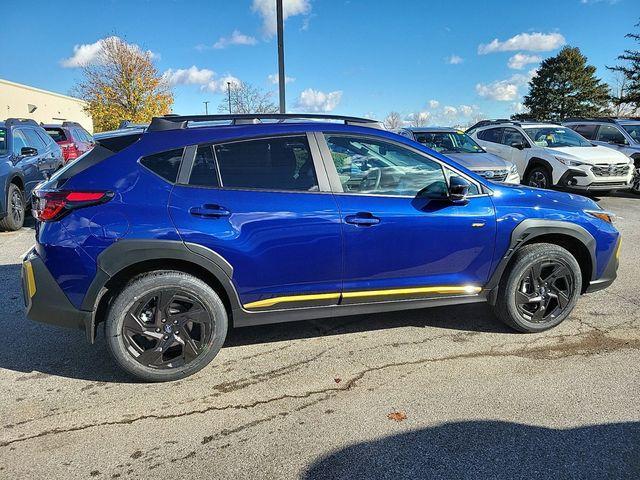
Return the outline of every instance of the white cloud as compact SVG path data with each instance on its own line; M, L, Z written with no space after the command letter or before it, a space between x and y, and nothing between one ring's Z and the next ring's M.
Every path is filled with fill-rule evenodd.
M279 82L279 74L275 73L277 74L272 74L268 75L268 81L273 84L278 84ZM295 81L296 80L294 77L290 77L285 75L285 84L291 83Z
M519 102L515 102L511 104L511 106L512 110L516 113L523 113L527 111L527 109L523 103Z
M477 106L461 105L458 108L458 112L465 117L468 117L472 115L477 110Z
M297 107L308 112L330 112L335 109L341 100L342 96L342 91L335 91L327 93L309 88L300 93L297 103Z
M446 117L454 117L458 114L458 110L456 107L450 106L444 106L443 109L442 114Z
M508 61L508 67L511 69L522 70L526 65L538 63L542 61L541 57L537 55L530 55L521 53L517 53L510 57Z
M163 77L170 86L183 85L199 85L201 90L205 90L214 93L224 93L227 88L227 82L230 82L233 87L242 83L238 78L231 75L227 75L218 78L214 71L205 68L200 69L194 65L187 69L168 70L163 73Z
M457 55L454 54L446 58L446 62L449 64L455 65L460 64L464 62L464 59L461 57Z
M232 32L231 36L227 37L220 37L218 41L213 44L212 48L217 49L223 49L231 45L247 45L249 46L254 45L258 42L254 37L246 35L242 33L237 29Z
M100 39L91 44L78 44L73 47L73 54L71 57L64 59L60 62L63 67L68 68L76 68L99 63L102 61L101 56L106 42L123 40L116 36L112 36ZM125 43L131 51L140 52L144 51L136 44L129 44L125 42ZM151 51L147 51L153 59L159 59L160 55Z
M518 50L533 51L549 51L558 48L566 43L564 36L559 33L551 33L547 34L537 32L533 33L520 33L502 42L496 38L489 43L479 45L478 50L478 54L482 55L497 52L514 51Z
M433 109L437 109L439 107L440 103L439 101L433 99L428 102L429 108Z
M619 3L620 0L581 0L581 2L579 3L586 4L591 4L606 3L612 5Z
M508 79L496 81L486 84L478 83L475 87L477 94L481 97L499 101L514 101L520 95L519 88L525 86L536 74L536 70L532 69L526 74L515 74L508 78Z
M263 20L263 29L266 36L271 37L276 34L276 4L275 0L253 0L252 10L260 15ZM283 18L285 22L290 17L300 15L308 15L311 10L311 5L310 0L283 0ZM308 24L303 24L303 28L308 27Z

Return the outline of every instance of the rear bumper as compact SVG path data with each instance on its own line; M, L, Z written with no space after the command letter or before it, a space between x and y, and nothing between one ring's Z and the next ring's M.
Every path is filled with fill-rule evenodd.
M590 281L585 293L590 293L605 289L611 285L617 277L617 271L619 264L619 256L621 245L621 237L619 237L617 246L603 273L600 278Z
M32 320L53 325L90 331L90 327L92 320L92 312L80 310L73 306L52 276L41 259L34 250L30 250L23 260L22 269L22 285L27 317Z

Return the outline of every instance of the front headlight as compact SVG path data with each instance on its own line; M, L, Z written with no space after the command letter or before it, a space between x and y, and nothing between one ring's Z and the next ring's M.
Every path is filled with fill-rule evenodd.
M554 156L555 159L567 166L578 166L587 165L583 162L557 156Z
M593 217L598 218L608 223L613 224L616 219L616 214L602 210L584 210L584 214L585 213Z

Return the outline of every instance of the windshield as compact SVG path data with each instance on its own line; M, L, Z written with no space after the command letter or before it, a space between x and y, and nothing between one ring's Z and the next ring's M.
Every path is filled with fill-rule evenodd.
M2 128L0 128L0 154L2 153L6 153L7 149L8 151L7 142L6 129Z
M525 127L524 130L530 138L537 146L554 148L565 147L589 147L593 146L589 141L569 128L559 127L539 127L529 128Z
M430 148L440 153L483 153L484 151L477 143L466 134L462 132L421 132L414 134L417 141Z
M624 129L631 137L635 143L640 143L640 123L636 124L634 124L622 125Z

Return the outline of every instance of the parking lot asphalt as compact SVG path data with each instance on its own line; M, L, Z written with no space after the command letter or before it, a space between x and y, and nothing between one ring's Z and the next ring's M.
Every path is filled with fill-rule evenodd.
M0 235L0 478L231 478L238 479L287 478L322 479L425 478L640 478L640 197L622 196L601 198L600 205L620 215L617 225L624 235L618 280L607 290L582 297L570 318L554 330L534 335L516 334L499 323L484 304L273 325L232 331L222 351L209 367L188 379L168 384L142 384L123 375L109 358L102 334L95 345L87 345L83 333L34 323L24 318L20 286L20 258L33 242L33 228Z

